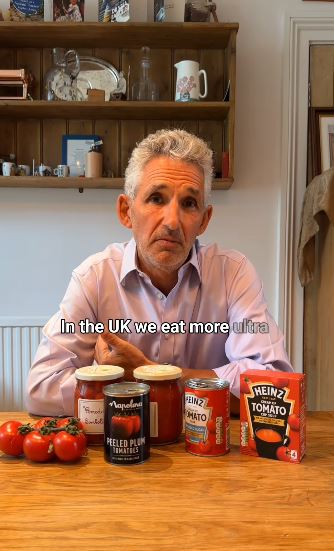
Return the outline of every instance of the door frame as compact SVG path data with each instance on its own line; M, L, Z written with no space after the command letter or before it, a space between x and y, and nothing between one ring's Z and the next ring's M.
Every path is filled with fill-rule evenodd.
M285 334L287 351L294 369L298 372L303 372L303 326L304 292L298 278L297 253L301 209L307 181L307 133L309 94L309 47L314 44L334 44L334 20L333 11L327 14L322 12L319 18L319 11L301 15L287 14L285 22L285 39L283 61L283 96L282 155L282 182L280 208L280 252L279 291L280 295L279 306L279 322Z

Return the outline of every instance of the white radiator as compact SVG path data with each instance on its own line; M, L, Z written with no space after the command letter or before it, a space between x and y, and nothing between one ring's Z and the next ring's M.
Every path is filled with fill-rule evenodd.
M32 363L36 350L41 339L41 334L42 326L0 326L0 411L18 411L25 410L25 391L28 372Z

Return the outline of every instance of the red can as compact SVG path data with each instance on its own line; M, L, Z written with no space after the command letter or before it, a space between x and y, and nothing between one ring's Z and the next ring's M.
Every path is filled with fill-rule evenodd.
M229 432L230 402L230 394L228 381L217 379L191 379L186 381L185 386L185 433L186 451L196 455L207 456L217 456L226 454L230 451Z

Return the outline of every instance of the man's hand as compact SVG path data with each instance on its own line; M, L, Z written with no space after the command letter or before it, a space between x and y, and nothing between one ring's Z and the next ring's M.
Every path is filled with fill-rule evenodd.
M125 368L124 379L128 381L133 379L133 371L137 366L153 364L155 362L150 361L138 348L124 340L114 334L108 333L104 333L98 337L95 349L95 359L98 364L103 365L115 365ZM111 346L113 350L109 350Z

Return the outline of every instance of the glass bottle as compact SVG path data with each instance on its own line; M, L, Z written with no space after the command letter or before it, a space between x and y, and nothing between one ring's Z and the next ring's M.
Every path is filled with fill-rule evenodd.
M124 373L124 369L118 366L106 365L95 365L78 368L75 372L75 377L77 381L74 397L74 415L80 419L84 426L84 430L89 445L103 445L104 437L104 396L103 387L123 380Z
M142 55L140 71L140 77L138 81L135 81L132 87L132 100L137 101L157 101L159 98L159 91L157 86L155 82L151 80L150 73L151 64L150 55L150 48L146 47L141 47Z
M177 441L182 431L183 421L183 387L181 383L182 370L176 366L168 365L145 365L137 368L133 371L133 375L137 381L144 382L150 386L150 441L152 445L159 445L171 443Z

